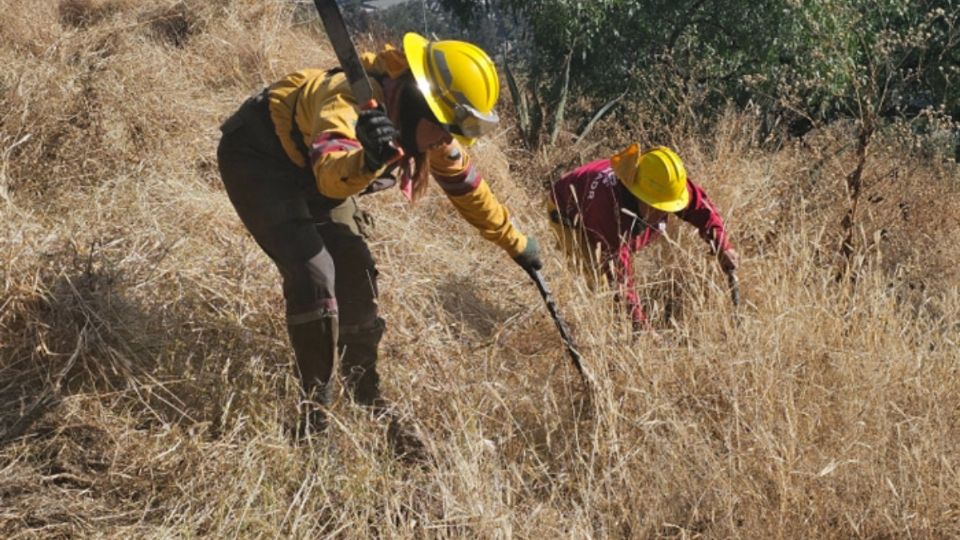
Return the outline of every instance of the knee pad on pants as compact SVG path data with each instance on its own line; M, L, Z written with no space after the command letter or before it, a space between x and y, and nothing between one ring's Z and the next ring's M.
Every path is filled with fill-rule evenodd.
M301 314L319 310L336 313L337 307L335 296L335 273L333 260L329 253L326 249L322 249L315 256L301 263L287 264L280 268L283 276L283 290L287 305L287 314Z

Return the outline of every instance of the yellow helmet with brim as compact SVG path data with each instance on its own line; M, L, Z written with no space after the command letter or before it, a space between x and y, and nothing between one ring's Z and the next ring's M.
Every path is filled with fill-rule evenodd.
M499 94L499 81L495 66L487 54L477 46L466 42L453 40L431 41L415 33L406 33L403 42L404 52L414 78L430 109L442 126L467 147L472 145L478 137L488 134L498 126L499 118L494 110Z
M690 197L687 187L687 175L682 161L678 155L669 148L660 146L641 153L637 144L632 145L611 158L611 165L618 178L634 196L643 202L656 209L672 213L685 209L688 205Z

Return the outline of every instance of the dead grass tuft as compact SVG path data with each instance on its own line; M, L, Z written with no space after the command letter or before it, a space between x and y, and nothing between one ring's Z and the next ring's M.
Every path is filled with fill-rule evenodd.
M60 0L57 7L61 24L81 29L97 24L117 12L121 7L121 2L116 0Z
M153 35L161 42L179 48L183 47L191 36L202 29L198 28L199 21L184 1L178 3L146 13L143 17Z
M958 456L960 395L956 351L960 335L958 170L931 160L920 137L890 128L870 154L856 230L855 280L836 281L841 218L848 207L843 185L853 159L849 126L836 125L779 148L759 149L756 118L732 113L706 137L675 132L673 141L657 140L654 128L596 130L593 142L532 155L509 147L507 130L474 150L485 176L523 229L539 237L545 249L545 274L599 384L593 402L586 402L540 298L522 272L464 224L436 188L414 209L393 192L361 200L376 220L371 245L381 270L381 302L389 329L381 350L386 392L419 427L435 459L423 468L404 466L389 455L383 426L338 395L330 434L296 446L288 436L296 395L276 270L244 231L221 189L214 161L218 125L250 92L300 64L332 65L333 54L314 32L293 24L294 5L286 1L70 1L39 3L29 17L15 0L0 2L0 143L0 536L209 537L425 536L612 537L948 537L960 535ZM631 334L608 291L592 291L553 248L538 186L562 169L612 152L628 139L677 145L691 172L720 206L743 258L741 309L734 313L721 275L694 233L678 226L638 258L638 279L665 342Z

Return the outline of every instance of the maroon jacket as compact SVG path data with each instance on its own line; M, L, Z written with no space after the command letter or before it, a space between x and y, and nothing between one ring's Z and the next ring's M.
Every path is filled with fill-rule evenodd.
M666 218L657 223L647 224L638 219L638 201L615 176L608 158L586 164L565 175L551 187L558 214L550 217L567 226L582 226L591 247L600 245L604 269L611 281L622 285L632 320L640 324L645 318L632 278L631 256L660 236L659 229L666 224ZM674 214L679 218L697 227L700 235L715 251L723 251L732 247L716 207L698 185L688 179L687 186L690 196L688 207Z

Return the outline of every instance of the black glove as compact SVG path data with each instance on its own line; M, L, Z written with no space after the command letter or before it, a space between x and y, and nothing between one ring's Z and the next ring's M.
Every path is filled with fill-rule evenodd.
M540 256L538 242L531 236L527 236L527 244L524 250L518 255L513 260L524 269L529 272L533 270L540 270L543 266Z
M377 172L397 153L393 142L398 138L399 133L390 120L383 109L379 108L361 110L356 126L356 135L364 150L364 164L370 172Z

